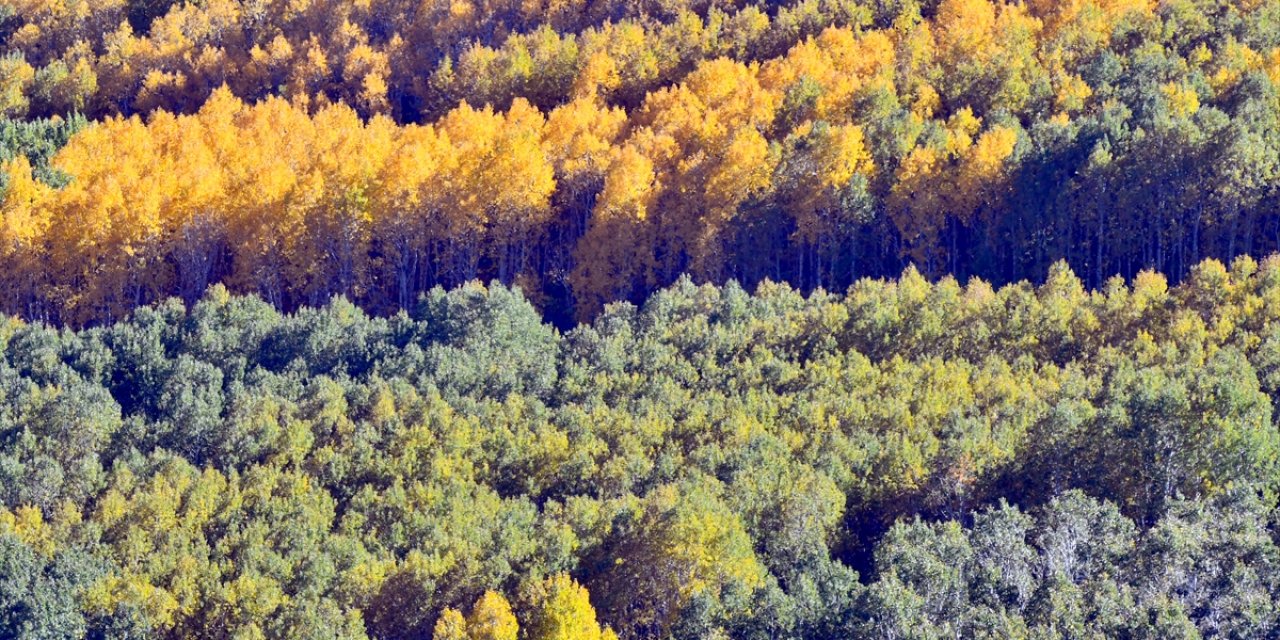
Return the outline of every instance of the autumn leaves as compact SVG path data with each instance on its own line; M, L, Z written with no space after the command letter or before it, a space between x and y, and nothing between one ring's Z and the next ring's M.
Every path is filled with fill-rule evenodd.
M381 116L364 122L353 109L335 105L314 113L276 98L248 106L222 89L195 115L105 120L76 138L54 162L75 179L59 191L32 180L29 164L19 160L4 167L13 185L4 205L5 261L23 274L4 294L8 309L36 306L49 315L77 321L118 316L137 304L177 293L191 297L220 279L284 305L317 304L338 293L379 306L407 305L432 283L454 284L483 275L511 282L546 272L548 236L576 245L564 266L575 293L588 309L688 270L716 276L727 259L718 235L743 202L789 184L806 215L819 215L832 191L874 170L860 128L850 123L815 128L808 116L788 132L774 126L784 94L801 70L841 64L834 56L859 56L861 42L849 32L832 31L820 46L761 67L719 59L702 64L682 84L653 93L631 117L595 98L580 98L544 114L519 98L504 112L462 104L432 125L399 125ZM780 150L770 137L813 138ZM826 73L830 82L860 82L857 75Z
M788 280L803 288L846 286L862 276L897 272L909 261L931 274L984 272L974 266L1013 237L1019 245L995 279L1039 276L1017 257L1045 253L1042 243L1081 248L1071 261L1101 277L1119 270L1112 211L1140 212L1112 182L1143 184L1144 176L1106 162L1130 132L1139 147L1154 128L1132 118L1147 102L1188 124L1211 102L1195 77L1163 79L1143 95L1109 83L1103 65L1128 46L1115 38L1175 23L1143 1L1008 4L977 0L869 8L840 3L800 3L767 13L751 6L666 4L614 24L578 5L425 4L416 9L372 0L368 3L301 2L289 10L270 2L253 9L216 2L174 9L142 33L93 45L99 111L149 114L106 119L80 135L52 164L73 179L60 191L33 179L29 162L6 163L0 266L13 275L0 290L0 309L77 322L114 319L137 305L175 295L191 300L216 281L291 309L342 294L378 311L410 306L429 286L489 278L519 284L536 300L561 307L559 319L590 317L611 300L639 298L685 273L707 280ZM38 72L119 7L110 3L59 21L50 8L26 13L8 45L30 49L34 32L47 35L51 49L26 51L28 67L0 94L31 103ZM1186 55L1224 96L1251 74L1280 68L1280 50L1228 38L1221 51L1202 45ZM233 57L249 56L236 73L208 73L218 55ZM1065 233L1045 210L1066 192ZM420 70L415 80L393 76L392 67ZM1188 261L1208 252L1194 236ZM136 93L114 86L127 75Z

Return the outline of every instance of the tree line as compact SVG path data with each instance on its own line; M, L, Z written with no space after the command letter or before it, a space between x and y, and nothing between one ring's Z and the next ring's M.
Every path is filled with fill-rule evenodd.
M429 290L409 311L373 317L342 297L286 315L267 301L216 286L190 307L175 298L112 323L76 331L8 316L0 326L0 636L21 637L576 639L717 638L852 638L1271 637L1280 631L1280 532L1276 528L1280 450L1274 407L1280 396L1280 259L1202 262L1176 287L1154 271L1092 289L1061 263L1039 285L927 279L913 268L894 280L863 279L842 294L801 292L785 284L700 286L684 278L642 304L612 303L593 321L561 333L521 293L498 283Z
M343 295L377 314L407 307L432 286L454 287L474 278L517 284L562 328L591 317L612 300L640 301L685 273L707 282L783 280L801 289L842 289L864 276L891 277L912 263L929 277L976 275L997 284L1041 277L1056 260L1067 259L1092 288L1151 267L1178 280L1203 259L1265 254L1280 248L1275 215L1280 147L1280 4L1274 0L1193 0L994 3L984 0L753 3L710 2L596 3L200 2L8 2L2 29L5 112L41 144L4 143L1 261L9 274L0 304L9 313L80 325L122 318L130 309L178 295L190 304L214 281L291 309ZM84 69L83 96L43 107L40 96L60 94L57 66ZM66 110L81 110L100 120L58 119ZM383 98L361 98L369 88L386 87Z

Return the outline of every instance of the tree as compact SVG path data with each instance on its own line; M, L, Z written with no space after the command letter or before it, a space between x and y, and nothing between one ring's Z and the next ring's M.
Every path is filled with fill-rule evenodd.
M106 567L99 559L78 550L61 550L55 554L43 555L26 545L9 532L0 533L0 595L0 632L9 637L26 639L82 637L92 629L78 601L90 584L105 573Z
M457 609L447 608L442 613L435 623L433 638L440 640L468 640L466 629L466 620Z
M602 607L607 621L618 629L622 638L661 637L694 602L718 602L723 598L747 596L763 582L763 573L740 522L707 488L695 485L682 492L676 487L668 485L656 489L644 500L630 525L610 546L605 562L610 566L592 583L602 598ZM729 616L734 613L730 602L719 602Z
M531 596L533 609L532 619L526 626L529 637L535 640L606 640L616 636L607 628L602 630L596 619L596 613L590 602L587 590L566 574L558 574L544 580L533 588L534 592Z
M474 605L467 619L467 627L468 637L472 640L516 640L519 627L510 605L504 597L494 591L487 591Z

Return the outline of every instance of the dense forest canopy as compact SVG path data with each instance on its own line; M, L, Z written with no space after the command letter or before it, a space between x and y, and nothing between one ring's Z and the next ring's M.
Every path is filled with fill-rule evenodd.
M620 298L636 302L685 273L710 282L786 281L802 289L842 289L863 276L892 277L912 263L929 277L977 275L997 284L1041 278L1054 261L1066 258L1092 288L1151 267L1177 280L1204 257L1261 256L1280 248L1276 187L1280 173L1280 0L1084 0L1007 3L984 0L619 1L399 0L0 0L0 113L16 120L86 114L93 124L17 124L24 144L4 135L4 195L0 263L7 274L0 307L14 314L81 325L118 319L135 307L176 295L191 303L213 282L293 310L341 294L374 313L406 308L433 285L453 287L475 278L518 285L563 328Z
M300 638L845 638L1273 637L1280 632L1280 537L1275 526L1280 444L1273 407L1280 398L1280 257L1257 264L1244 257L1230 266L1203 262L1176 288L1152 272L1090 292L1064 265L1055 267L1042 286L928 281L912 269L896 280L863 280L841 296L764 283L754 292L681 281L640 306L612 304L593 322L563 333L544 323L528 300L499 284L430 291L409 313L371 317L343 298L287 316L257 297L235 297L219 286L189 309L176 299L110 325L73 332L11 318L0 327L0 630L23 637Z
M30 639L717 640L1175 638L1280 638L1280 76L1280 0L0 0L0 637Z

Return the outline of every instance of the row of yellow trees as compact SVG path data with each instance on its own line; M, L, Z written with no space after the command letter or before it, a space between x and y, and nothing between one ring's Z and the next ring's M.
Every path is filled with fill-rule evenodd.
M1146 233L1143 194L1154 194L1156 219L1172 197L1142 186L1164 174L1134 172L1123 153L1153 167L1181 152L1214 153L1207 164L1225 174L1240 152L1266 156L1266 137L1247 132L1257 113L1227 114L1243 132L1213 130L1254 79L1280 78L1280 46L1256 51L1235 38L1193 46L1169 30L1197 15L1189 9L1127 1L1003 4L981 0L943 0L922 17L920 7L901 10L885 28L831 27L766 60L748 63L724 56L699 61L679 82L648 91L633 108L619 97L660 77L632 73L654 65L609 47L581 62L581 76L547 97L537 91L559 48L573 39L528 35L467 48L445 85L504 104L499 109L462 102L429 124L407 124L342 102L325 106L302 93L245 102L234 73L197 111L108 118L77 136L52 162L71 182L59 190L41 183L22 158L6 164L0 263L7 272L0 307L26 315L82 322L115 318L137 305L176 294L190 300L218 280L286 307L318 303L340 293L380 310L406 306L430 285L491 276L538 292L557 287L586 316L613 299L638 297L686 272L707 279L795 278L803 286L841 286L859 276L857 251L878 242L882 264L909 258L936 275L977 243L962 236L1011 233L1026 243L1075 243L1085 234L1098 245L1096 273L1110 268L1112 236L1142 236L1155 263L1176 243L1194 255L1237 253L1235 217L1252 206L1271 178L1239 175L1184 239ZM87 30L95 11L72 3L23 7L10 45L48 41L52 52ZM1011 228L1046 204L1021 205L1010 196L1018 189L1057 194L1057 174L1089 183L1061 187L1073 222L1066 231ZM1182 70L1118 85L1105 77L1105 62L1152 66L1167 42L1170 55L1156 61ZM265 3L260 18L267 31L321 18L319 3L287 8ZM154 24L151 40L201 16L208 31L217 3L183 5ZM357 3L340 14L347 25L403 14ZM244 38L245 6L225 7L225 38ZM1199 246L1199 227L1219 221L1221 250ZM1133 229L1105 219L1111 208L1138 213ZM501 87L473 87L483 70L511 82ZM1239 146L1196 151L1196 139L1238 141ZM1262 4L1232 8L1262 26ZM741 273L745 261L799 264ZM1057 155L1041 148L1059 139L1073 142ZM758 252L744 248L742 237L764 236ZM783 29L782 11L763 21L766 29ZM623 38L633 44L658 31L640 29ZM351 72L344 82L354 88L364 76ZM685 15L683 4L657 14ZM1151 40L1135 49L1124 38ZM1122 198L1125 184L1142 192Z
M47 116L74 108L94 115L196 110L223 82L248 100L276 94L321 105L343 101L366 115L392 113L405 119L455 106L441 100L440 90L471 89L473 102L482 102L486 52L490 45L524 49L520 70L502 80L525 78L542 85L549 75L577 80L579 84L625 78L634 91L670 76L686 58L711 52L760 53L768 41L792 42L825 26L866 22L868 10L849 0L805 0L772 15L740 0L667 0L644 2L565 0L358 0L207 0L195 3L166 0L5 0L0 3L0 53L4 53L0 114ZM772 21L778 26L776 39L764 35ZM457 59L457 86L450 76Z
M278 98L250 105L221 90L196 115L109 119L78 135L53 162L73 180L59 191L32 179L30 164L21 159L4 166L10 185L4 201L3 260L10 274L3 300L8 309L80 320L114 317L140 303L176 292L190 298L220 279L284 305L320 302L338 293L380 304L408 304L429 283L463 281L484 272L509 282L529 273L540 241L563 227L576 260L569 282L588 308L686 270L718 277L727 261L720 233L747 200L768 195L784 199L795 216L799 235L813 239L837 233L839 194L857 179L874 180L877 171L862 128L851 120L849 104L858 94L892 82L897 33L832 29L769 63L748 65L719 58L702 64L679 85L653 92L632 115L587 95L544 114L518 98L505 113L463 104L431 125L400 125L383 116L364 121L350 108L335 105L314 113ZM961 180L960 194L976 203L1013 149L1013 130L984 124L967 109L946 120L942 153L925 146L910 155L896 178L902 190L895 201L903 225L928 231L929 215L964 204L919 200L921 186ZM793 122L780 121L788 95L798 84L817 82L822 96ZM915 117L923 123L933 112L924 102Z

